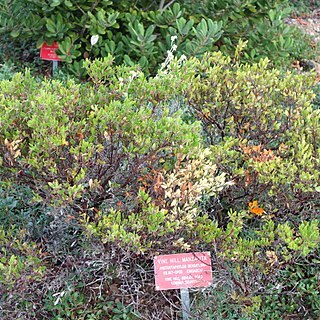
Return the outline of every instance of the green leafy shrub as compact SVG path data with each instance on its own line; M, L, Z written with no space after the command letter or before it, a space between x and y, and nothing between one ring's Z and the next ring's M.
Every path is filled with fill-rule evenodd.
M11 317L12 313L15 309L19 309L18 305L23 301L27 301L31 297L30 291L37 287L37 284L41 282L45 275L46 268L41 258L41 251L38 245L33 242L29 242L25 230L21 229L21 230L13 226L4 228L1 224L0 226L0 302L1 308L0 312L1 318L6 319L5 316L10 315L8 319Z
M73 291L72 290L59 292L58 294L50 294L46 297L44 306L46 311L48 311L52 320L72 319L87 320L97 320L105 318L112 320L132 320L139 319L138 315L133 312L132 308L123 306L120 302L116 303L111 301L105 301L102 297L93 304L88 301L86 296L82 293L78 291Z
M320 262L317 257L319 250L319 246L317 249L308 259L302 258L297 259L295 264L286 267L278 273L277 277L266 287L266 295L263 295L262 303L258 313L257 314L257 319L270 319L281 318L281 315L294 316L300 319L306 318L311 319L316 319L320 313L320 295L318 283L318 273Z
M85 58L98 58L113 55L117 64L125 63L131 66L138 63L145 72L154 74L167 52L173 46L172 39L176 39L174 46L177 55L195 56L199 57L205 52L211 52L220 49L226 53L233 53L240 39L249 41L243 58L248 61L257 61L262 57L269 57L275 65L286 65L295 58L304 58L312 56L308 39L298 29L285 25L284 20L291 12L286 0L252 0L243 2L235 0L221 1L187 1L159 2L159 4L141 1L133 3L120 1L82 0L77 2L56 0L51 3L29 0L6 0L1 3L0 30L4 36L25 41L32 47L31 42L36 42L38 48L45 42L59 41L59 56L67 63L71 71L78 77L85 76L85 70L82 65Z
M14 284L16 279L20 278L22 274L32 274L35 279L43 274L44 268L41 264L41 260L38 258L39 252L36 250L38 249L35 243L26 244L24 241L25 237L22 230L16 232L15 227L5 230L1 225L0 236L1 245L0 268L1 270L0 283L2 287L4 286L10 288ZM24 280L30 279L30 276Z
M33 79L29 72L24 76L16 74L11 81L1 81L1 98L5 106L1 111L0 124L1 166L3 181L12 181L29 186L37 197L43 199L48 203L72 203L80 211L94 208L107 199L112 206L116 199L124 196L126 192L136 192L139 188L138 176L160 165L160 161L168 162L178 153L185 153L200 143L199 130L199 123L185 124L178 113L170 114L164 103L155 113L152 103L159 103L163 97L176 88L166 88L166 78L157 77L148 82L142 73L134 68L126 67L113 68L111 58L105 61L107 87L96 82L96 87L88 85L78 85L71 81L64 83L57 81L47 81L39 82ZM138 97L128 94L128 90L138 93Z
M319 299L318 276L319 262L318 257L319 241L315 246L312 252L303 257L299 254L283 260L286 249L281 246L272 244L264 239L262 235L274 236L273 231L270 231L270 223L265 223L254 228L244 228L242 235L238 237L237 243L232 249L234 254L227 259L213 258L213 286L206 289L203 294L195 293L194 298L193 319L289 319L293 317L297 319L316 319L319 314ZM245 252L249 252L252 245L253 254L241 261L238 249L246 246ZM258 259L263 249L266 264L262 266ZM264 231L251 234L260 227ZM221 249L217 248L218 256L222 257ZM279 225L277 229L282 229L283 225ZM259 249L255 246L259 242ZM248 238L250 233L250 241Z
M177 3L160 11L150 11L149 3L139 7L121 4L116 1L82 1L75 3L68 1L55 1L51 3L23 0L15 1L7 0L2 3L1 25L3 33L8 34L15 38L34 39L39 47L45 42L59 41L59 54L63 60L69 63L76 61L70 69L78 76L83 75L82 63L85 58L105 57L109 54L113 54L118 64L125 62L130 65L138 62L144 70L153 71L160 62L171 45L171 36L179 36L178 50L180 54L194 54L198 55L206 51L212 50L215 43L221 35L221 24L210 19L202 19L197 23L184 14L184 10ZM92 44L92 36L98 37L98 44Z
M262 58L268 57L274 65L282 66L287 65L295 58L301 59L313 52L310 49L310 42L306 36L300 31L287 25L285 22L292 10L287 0L259 0L239 1L235 0L217 1L208 0L201 2L201 5L194 1L187 1L186 7L190 15L198 17L204 16L215 20L222 21L222 28L224 32L217 44L224 53L233 54L240 39L249 42L244 52L243 59L247 61L258 61Z
M294 266L301 256L308 258L320 243L319 228L316 220L302 221L306 218L316 218L318 195L316 189L318 178L317 163L311 154L301 159L295 156L297 152L284 148L288 165L304 165L313 173L312 180L301 187L300 177L292 176L289 170L282 170L286 176L284 185L279 184L277 169L281 170L281 161L276 162L274 173L274 184L258 180L273 177L269 171L260 170L256 176L255 185L246 184L246 171L253 162L262 163L275 160L271 152L263 152L258 145L264 143L267 149L274 150L282 143L298 149L302 131L310 139L308 125L316 129L319 122L311 102L314 96L312 89L313 76L299 76L268 69L266 60L254 65L240 65L219 53L211 55L206 55L202 60L190 59L181 65L181 59L173 61L163 73L171 79L171 85L177 81L181 83L176 93L184 96L195 117L202 121L210 147L181 160L177 157L174 167L168 166L140 177L142 187L136 199L139 205L132 207L128 214L126 204L129 198L120 202L116 210L102 206L94 221L85 222L89 238L96 237L111 251L122 252L133 255L135 263L150 266L150 259L161 250L161 253L202 250L213 251L214 270L222 270L215 274L217 284L222 285L229 298L226 302L233 305L238 318L248 319L262 308L262 296L267 293L266 285L278 277L285 265ZM308 210L300 212L300 206L292 201L290 209L282 197L291 192L308 195ZM246 159L246 148L236 147L244 143L258 153L251 156L261 161ZM92 71L96 75L93 82L97 85L108 82L99 76L100 67ZM228 309L213 310L214 317L227 315ZM227 172L234 182L226 183L225 176L222 172ZM253 124L252 129L245 127L251 120ZM139 285L131 279L133 288ZM216 175L210 182L205 178ZM215 174L215 168L219 168L220 175ZM272 190L288 187L284 191ZM264 199L263 208L258 206ZM243 209L236 212L230 208ZM292 221L284 224L282 219ZM144 296L149 292L145 287ZM139 95L139 90L131 93ZM299 191L294 188L307 188ZM265 206L268 202L268 212Z
M259 312L269 314L263 300L284 273L294 273L301 258L317 264L313 257L319 245L320 239L317 217L319 205L319 161L319 111L313 104L313 75L295 75L268 68L267 59L252 65L243 65L219 53L205 55L203 59L168 59L156 75L147 79L138 67L114 66L111 57L84 63L92 82L84 84L55 81L36 81L28 73L15 75L12 80L0 82L2 107L0 114L1 179L7 185L28 185L33 191L35 201L51 204L55 221L69 222L76 235L61 249L67 237L60 236L51 263L69 268L62 278L72 277L70 288L77 288L76 282L81 280L83 290L71 289L61 305L54 305L53 294L64 291L58 274L56 287L43 295L52 314L60 318L65 311L90 316L83 305L91 291L98 292L91 284L99 281L98 290L113 297L125 297L123 305L132 305L141 315L160 319L177 315L177 311L165 308L168 299L172 305L177 303L172 295L153 292L152 258L157 254L204 250L211 251L214 274L214 286L207 289L207 299L213 299L215 285L219 290L217 294L232 307L214 308L205 316L251 318ZM291 313L302 305L311 314L317 314L317 295L307 298L302 285L295 291L304 301L286 309ZM310 275L311 286L305 292L313 291L315 278ZM198 303L210 304L202 295ZM283 310L281 305L273 314L278 314Z
M255 200L262 204L263 212L289 220L299 214L298 220L308 217L315 217L319 203L319 194L318 190L319 172L319 110L312 106L314 95L312 88L313 75L295 75L291 73L282 74L277 70L268 68L268 59L252 65L239 65L219 54L204 57L197 71L203 76L193 79L187 94L187 102L195 116L203 123L207 138L212 147L216 162L221 170L233 176L235 183L222 200L235 208L240 202L243 209L249 209L254 214L263 214L247 206Z

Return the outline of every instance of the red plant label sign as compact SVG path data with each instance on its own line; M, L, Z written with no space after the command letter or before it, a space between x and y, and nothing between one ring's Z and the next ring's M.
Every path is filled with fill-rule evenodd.
M154 259L155 285L157 290L163 290L187 288L204 287L210 286L212 283L212 276L210 252L202 252L198 253L194 253L176 254L156 256Z
M61 58L57 55L55 51L59 48L58 43L55 42L51 45L47 45L45 42L42 46L40 50L40 58L44 60L55 61L61 61Z

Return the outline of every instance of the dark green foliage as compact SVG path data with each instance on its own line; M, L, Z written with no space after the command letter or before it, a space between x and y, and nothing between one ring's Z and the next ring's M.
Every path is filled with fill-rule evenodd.
M130 306L126 307L120 302L117 303L103 299L102 297L93 302L88 301L88 297L79 291L67 289L59 293L58 295L54 293L48 293L48 295L45 299L44 307L48 314L52 320L78 319L79 320L98 320L102 319L119 320L137 320L140 318L134 312Z
M320 301L319 278L319 268L320 264L319 255L319 248L307 259L300 258L294 265L285 267L278 274L268 286L266 290L267 295L263 294L261 307L259 311L256 315L257 319L273 319L280 318L285 314L290 320L290 317L295 317L295 319L318 319L320 315Z
M0 73L0 80L7 80L11 79L15 72L15 66L7 62L1 66Z
M315 0L290 0L289 2L292 6L295 13L299 15L299 14L312 13L314 10L319 9L320 6L319 1Z
M13 184L9 190L3 186L0 190L0 224L8 228L13 225L14 225L20 228L28 228L30 235L36 236L40 230L49 222L41 220L45 220L45 213L46 209L42 205L38 203L32 203L33 194L31 190L27 187L22 186L22 187L17 186L16 188Z
M221 35L221 24L208 19L202 19L197 23L184 14L184 10L177 3L163 11L152 12L152 7L147 6L148 11L144 12L145 7L133 7L129 4L125 5L115 1L81 1L76 4L71 1L55 1L50 4L32 0L20 0L16 1L6 0L2 2L0 19L1 31L12 36L36 41L39 48L45 42L59 41L59 55L68 63L75 62L70 69L78 76L82 75L81 61L85 58L106 57L109 53L114 56L117 64L124 62L130 65L137 63L146 71L153 71L160 63L172 45L171 36L179 35L178 54L199 55L214 48L214 44ZM91 45L91 37L95 35L99 36L99 41L96 45Z
M222 21L222 28L224 32L218 43L220 50L228 54L233 53L240 39L248 42L243 58L248 61L259 61L261 58L268 57L274 65L282 66L287 65L294 58L300 59L310 54L310 44L306 36L300 31L285 24L284 20L292 12L286 0L258 0L240 1L236 0L216 1L208 0L199 5L193 1L189 1L189 11L191 15L204 16L215 20Z
M233 53L240 40L248 40L248 45L242 58L248 61L257 61L261 58L268 56L275 65L286 65L295 58L308 58L311 54L310 45L306 37L296 29L285 25L284 20L290 13L287 2L279 0L260 0L240 1L236 0L218 1L186 1L188 2L176 1L168 5L161 6L155 2L129 2L102 0L90 1L82 0L77 2L56 0L50 3L33 0L3 0L0 4L0 31L4 37L12 37L22 44L22 39L26 39L30 52L36 41L38 49L45 42L59 41L59 54L68 64L70 70L78 77L83 77L85 73L82 64L85 58L94 58L105 57L109 54L114 56L116 64L124 63L131 66L138 63L145 72L153 74L167 55L167 51L174 46L177 56L183 55L200 57L204 52L221 50L228 54ZM92 36L98 36L98 43L92 44ZM172 42L172 37L177 39Z
M36 43L29 40L18 38L12 38L9 34L5 33L0 33L0 59L1 63L0 68L0 79L11 79L13 73L18 71L25 70L25 68L30 68L35 75L40 73L46 75L47 71L46 69L47 67L45 62L40 59L39 55L39 51L36 47Z

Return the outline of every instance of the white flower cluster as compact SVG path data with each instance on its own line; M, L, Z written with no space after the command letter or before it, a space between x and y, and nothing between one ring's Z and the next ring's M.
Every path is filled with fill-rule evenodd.
M176 36L171 36L171 46L170 50L167 50L167 56L165 60L161 65L160 71L166 73L165 69L170 69L170 63L174 58L174 54L173 54L177 49L177 45L175 43L178 37L175 35Z
M167 50L167 56L165 60L161 65L161 67L159 71L163 74L167 74L170 69L170 64L171 62L174 58L174 53L177 49L178 47L176 43L175 43L178 38L175 34L174 36L171 36L171 46L170 50ZM178 64L181 65L185 62L186 62L187 58L184 54L182 54L178 61Z

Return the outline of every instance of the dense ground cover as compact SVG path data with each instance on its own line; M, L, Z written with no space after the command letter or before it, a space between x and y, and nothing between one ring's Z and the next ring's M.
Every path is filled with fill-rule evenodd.
M146 4L136 4L134 15L152 31L159 29L164 46L158 43L159 62L151 59L146 66L135 50L127 52L132 62L123 56L89 52L96 60L70 60L70 67L81 64L88 81L73 80L65 73L62 80L37 77L29 70L14 74L17 63L5 65L0 83L0 255L0 319L177 319L181 318L179 296L176 290L161 292L154 289L153 257L160 254L201 251L211 251L214 284L204 290L191 290L192 308L190 319L318 319L320 315L319 268L320 262L320 236L319 227L320 193L319 171L320 133L319 86L315 74L284 70L284 60L296 59L308 43L303 41L295 48L287 41L296 31L284 27L285 1L248 1L241 5L231 1L204 1L202 7L188 0L185 7L170 6L161 13L153 11L143 14ZM62 20L67 11L76 12L71 1L55 1L52 6L34 1L18 1L19 6L31 2L41 15L59 10ZM210 32L210 25L224 29L219 39L212 33L205 49L196 57L186 51L188 41L194 46L205 34L202 28ZM104 1L106 8L132 13L127 2L117 5L111 1ZM96 32L92 17L87 38L77 48L81 51ZM167 27L158 20L173 14L179 15ZM16 44L22 44L26 25L21 24ZM51 16L43 15L39 24L39 30L47 24ZM178 26L184 21L185 25L194 18L195 29ZM101 44L113 41L99 31ZM120 14L119 24L133 17L129 14ZM15 28L14 20L8 19L2 26ZM134 36L129 32L119 25L123 37ZM238 32L246 32L245 41L238 39ZM9 8L14 2L2 1ZM263 38L266 28L271 31Z

